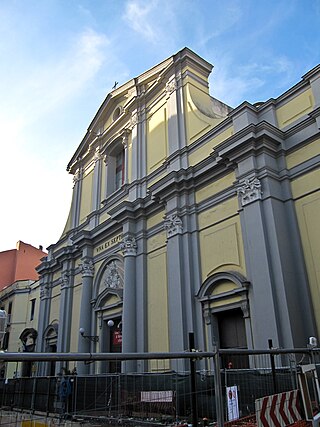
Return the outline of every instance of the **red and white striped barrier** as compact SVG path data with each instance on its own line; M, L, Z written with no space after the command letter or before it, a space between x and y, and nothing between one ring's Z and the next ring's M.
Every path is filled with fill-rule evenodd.
M287 392L264 397L255 401L256 418L258 427L284 427L303 419L300 410L299 400L298 396L299 390L294 390Z

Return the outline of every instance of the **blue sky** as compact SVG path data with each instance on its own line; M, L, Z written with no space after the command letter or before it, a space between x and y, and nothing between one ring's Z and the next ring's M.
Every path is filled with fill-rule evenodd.
M17 241L22 240L35 246L42 245L46 247L58 240L64 227L70 204L73 178L66 172L66 166L100 105L117 80L120 84L134 77L186 46L190 48L215 66L210 79L210 94L234 107L244 100L251 102L263 101L277 96L299 81L302 75L320 62L320 0L263 1L243 0L208 1L181 0L0 0L0 124L1 128L0 183L0 251L14 248Z

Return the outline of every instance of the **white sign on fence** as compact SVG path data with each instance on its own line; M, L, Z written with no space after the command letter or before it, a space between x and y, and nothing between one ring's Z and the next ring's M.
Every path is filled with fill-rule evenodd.
M166 391L141 391L141 402L153 402L151 403L158 402L172 402L173 398L173 392L170 390Z
M239 414L238 395L237 386L230 386L232 387L227 387L227 399L228 417L228 421L230 421L235 420L239 418Z

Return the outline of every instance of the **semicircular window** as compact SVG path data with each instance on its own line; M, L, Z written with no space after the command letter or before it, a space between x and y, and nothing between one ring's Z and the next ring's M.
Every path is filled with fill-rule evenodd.
M106 288L118 289L122 289L123 288L124 276L123 265L121 261L117 260L111 260L107 265L104 273L102 282Z

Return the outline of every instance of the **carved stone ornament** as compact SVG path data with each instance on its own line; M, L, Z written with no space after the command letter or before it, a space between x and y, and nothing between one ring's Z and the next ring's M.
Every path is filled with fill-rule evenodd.
M97 147L94 154L94 161L95 163L103 158L103 154L100 151L100 147Z
M177 88L177 80L174 78L170 80L166 83L166 92L168 98Z
M94 275L94 265L92 261L90 260L84 260L82 264L80 264L81 269L82 277L93 277Z
M211 324L211 315L210 308L208 307L204 307L203 310L203 315L205 322L206 326L207 325Z
M109 157L106 153L103 157L103 160L106 166L108 166L109 161Z
M173 237L174 236L178 234L182 234L183 228L182 222L181 218L177 215L173 214L166 217L164 224L164 227L167 231L167 238Z
M135 256L137 252L137 248L136 239L132 236L128 236L124 238L120 245L120 249L122 250L124 256Z
M133 112L135 113L132 113L130 120L130 125L129 125L131 129L136 125L137 125L138 121L138 116L137 112Z
M240 196L242 206L244 206L256 200L261 199L262 196L261 183L259 179L255 177L250 177L252 178L245 179L240 185L237 191L239 196Z
M122 145L124 149L127 149L128 145L129 133L131 132L127 129L125 129L122 133L121 135L122 139Z
M242 301L241 304L241 309L243 313L243 317L245 318L249 318L250 316L249 305L248 301Z
M61 289L64 289L69 287L69 277L68 273L64 272L63 274L62 272L62 275L60 279Z
M80 168L78 168L74 176L73 177L73 182L74 186L75 186L77 182L81 180L82 173Z
M40 299L42 300L48 298L49 298L49 284L45 283L46 284L42 283L41 285L40 292Z
M121 268L120 261L119 261L114 260L109 263L108 263L106 268L103 282L106 288L120 289L123 288L123 268Z

